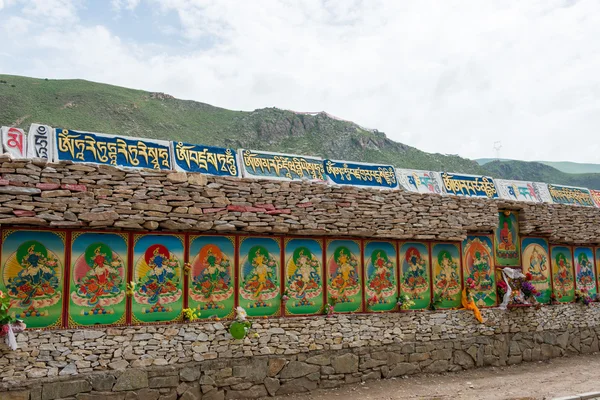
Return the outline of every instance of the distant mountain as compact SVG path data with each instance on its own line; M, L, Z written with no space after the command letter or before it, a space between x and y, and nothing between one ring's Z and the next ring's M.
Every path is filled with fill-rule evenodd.
M552 167L562 172L573 174L596 173L600 173L600 164L586 163L578 163L565 161L561 162L545 161L535 161L538 163L544 164ZM487 158L482 158L474 160L480 165L484 165L491 162L496 161L518 161L516 160L505 159Z
M600 174L566 174L545 164L514 161L502 161L478 162L457 156L427 153L410 146L390 140L383 132L364 128L353 122L341 120L324 113L299 113L273 108L259 109L251 112L233 111L193 101L178 100L168 94L148 92L81 80L51 80L5 75L0 75L0 124L28 129L31 123L41 123L56 127L137 137L172 140L209 145L281 152L343 160L390 164L396 167L473 174L484 174L499 178L528 180L588 187L600 189Z

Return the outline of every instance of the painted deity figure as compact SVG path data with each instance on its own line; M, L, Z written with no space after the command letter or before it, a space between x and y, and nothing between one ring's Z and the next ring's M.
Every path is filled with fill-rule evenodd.
M229 288L231 277L228 271L230 265L230 261L224 253L220 259L209 249L206 256L202 262L205 267L198 276L194 277L194 284L197 289L199 289L205 298L209 299L211 295L218 292L227 291Z
M372 261L374 269L374 275L370 279L368 284L370 289L374 291L379 295L386 289L393 287L394 285L392 281L392 263L388 261L386 254L384 259L380 250L374 256Z
M275 283L273 282L274 276L273 268L275 267L275 262L263 254L260 248L255 251L251 261L252 269L246 280L245 289L250 292L252 292L255 298L260 298L261 293L267 290L271 290L275 288Z
M534 247L532 252L530 256L528 273L529 272L535 280L539 280L544 281L546 278L547 264L547 260L545 256Z
M580 285L586 288L590 288L595 286L594 278L594 274L592 268L592 264L585 253L580 253L577 260L578 264L577 273L577 280Z
M334 276L331 283L332 288L336 290L340 298L345 298L347 289L355 287L358 283L358 278L356 268L357 263L354 257L353 258L345 248L341 248L335 261L337 266Z
M503 223L503 227L500 231L500 242L498 245L499 250L509 251L513 251L516 249L512 232L508 225L508 221Z
M448 251L444 250L438 254L438 263L440 271L436 277L436 286L439 291L441 298L447 300L453 300L453 296L459 293L461 289L460 278L458 272L458 266Z
M169 257L161 253L159 247L156 247L148 261L148 266L150 269L142 279L142 284L138 290L149 297L149 304L155 304L159 302L159 296L175 292L178 290L174 282L176 278L175 268L179 265L173 254Z
M426 260L422 260L421 253L415 248L411 248L406 252L405 263L405 270L403 274L403 291L408 292L413 299L421 299L421 293L427 290L428 283L427 280L427 271L426 273L427 265Z
M559 294L562 298L562 296L567 296L571 288L572 288L573 280L572 274L570 270L571 266L564 255L565 254L560 253L556 256L557 268L557 272L554 277L555 287L560 290Z
M122 282L122 278L119 270L122 266L121 260L111 254L107 258L107 253L102 251L102 246L98 246L93 250L93 255L86 260L89 268L86 274L77 282L79 287L77 291L78 295L87 299L87 305L92 306L98 305L102 296L116 295L121 291L120 286Z
M305 249L301 248L294 256L293 261L296 267L296 269L293 274L289 277L288 284L292 297L299 299L304 299L309 291L312 291L320 288L321 277L318 272L319 262Z
M19 299L19 306L26 307L32 306L32 302L36 298L52 295L57 291L59 284L56 272L58 265L58 260L48 256L42 252L43 245L37 244L33 244L30 242L26 250L19 263L22 268L15 277L9 279L7 287L11 296ZM16 254L23 253L19 249Z
M490 275L491 269L489 261L489 257L487 254L482 256L481 251L476 251L470 276L474 281L477 289L482 291L489 290L491 287L493 282Z

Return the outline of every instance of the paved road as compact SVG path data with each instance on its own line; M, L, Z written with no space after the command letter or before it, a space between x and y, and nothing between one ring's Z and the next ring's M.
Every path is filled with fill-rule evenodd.
M339 389L316 391L311 393L276 397L279 400L329 400L333 399L354 400L398 400L402 399L419 400L445 400L449 399L474 400L526 400L549 399L600 391L600 353L591 355L566 357L537 363L526 363L515 366L497 368L493 367L440 375L425 375L378 381L370 381L365 383L345 386Z

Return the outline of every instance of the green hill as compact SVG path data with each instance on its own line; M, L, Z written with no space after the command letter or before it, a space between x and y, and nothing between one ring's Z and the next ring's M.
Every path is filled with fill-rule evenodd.
M160 93L153 93L79 80L48 80L4 75L0 75L0 124L28 128L31 123L42 123L57 127L149 138L166 139L209 145L275 151L318 156L341 160L390 163L398 167L482 173L482 170L476 162L456 156L426 153L412 147L389 140L383 132L365 130L353 123L330 118L324 114L304 115L273 108L261 109L250 112L233 111L193 101L179 100Z
M559 171L571 174L599 173L600 173L600 164L586 163L580 163L564 161L557 162L551 161L535 161L538 163L544 164L554 168ZM517 160L502 159L488 158L474 159L480 165L485 165L488 163L495 161L519 161Z
M486 174L498 178L532 180L600 189L600 174L566 174L544 164L513 161L489 162L482 166L475 161L452 155L432 154L388 139L383 132L367 130L354 123L332 118L325 114L306 115L274 108L259 109L251 112L229 110L194 101L179 100L162 93L154 93L80 80L51 80L5 75L0 75L0 125L9 125L28 129L31 123L42 123L57 127L138 137L173 140L201 144L319 156L326 158L377 163L388 163L400 168L410 168L461 173Z

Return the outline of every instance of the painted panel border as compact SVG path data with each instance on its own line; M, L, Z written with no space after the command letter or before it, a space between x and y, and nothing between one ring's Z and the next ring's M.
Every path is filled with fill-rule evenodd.
M363 278L367 312L388 312L393 311L396 307L398 291L397 257L398 253L396 241L375 240L363 240L363 270L364 274Z
M339 313L355 313L363 311L364 303L364 295L362 273L362 248L360 240L350 239L326 239L326 260L328 302L335 301L334 312Z
M544 238L526 236L521 239L521 247L523 263L522 271L525 276L528 272L532 277L531 283L540 294L537 298L538 302L544 304L550 303L553 291L552 282L552 278L550 261L548 240Z
M462 275L462 255L461 243L451 242L431 242L431 256L433 291L433 298L432 303L436 308L447 309L461 308ZM436 299L439 299L439 304L436 304Z
M403 296L407 295L415 304L410 307L411 310L424 310L429 308L432 300L432 291L430 242L408 241L399 243L399 257L400 295Z
M478 307L494 307L497 303L496 277L492 254L493 244L493 239L492 235L469 235L463 242L462 246L463 266L463 287L474 286L471 292L474 301Z
M558 302L563 303L573 302L575 297L575 289L572 246L551 245L550 248L552 271L553 295Z
M596 299L597 289L595 260L593 247L585 246L576 246L573 250L575 273L575 286L577 290L584 291L593 299Z

